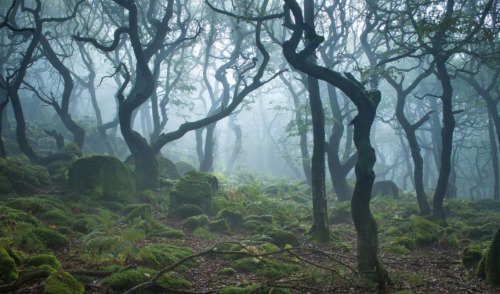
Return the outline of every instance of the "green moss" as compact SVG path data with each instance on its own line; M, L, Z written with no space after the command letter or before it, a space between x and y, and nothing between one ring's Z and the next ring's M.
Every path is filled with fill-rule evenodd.
M207 240L214 239L208 230L208 229L200 227L201 228L198 228L193 231L193 235L199 237L200 237Z
M256 292L252 292L258 287L254 286L248 286L246 287L229 287L224 289L219 293L222 294L243 294L254 293Z
M20 211L35 215L42 215L47 212L53 210L58 210L62 212L66 211L66 209L62 203L58 203L58 200L54 199L55 198L49 199L45 199L40 196L26 197L12 198L7 201L5 205L8 207L16 209Z
M198 205L206 212L209 208L213 197L218 188L218 182L216 177L211 174L199 172L193 170L186 173L178 182L170 193L170 208L175 210L183 204L190 203Z
M387 231L387 234L390 236L396 237L400 237L404 235L403 234L402 232L399 228L393 227L389 227Z
M219 275L231 276L234 275L235 271L235 269L233 268L225 268L219 271L218 272Z
M193 254L193 250L188 247L178 247L173 245L167 244L151 244L140 249L139 254L139 258L141 264L145 265L154 269L160 269L168 266L176 262L181 259ZM187 261L183 264L184 268L186 266L190 267L197 264L196 259L191 260Z
M12 190L10 183L6 177L2 175L0 175L0 194L9 194L13 191Z
M462 261L464 266L470 268L476 268L478 265L483 255L483 249L481 246L477 245L470 245L466 247L465 247L462 253Z
M281 249L277 246L271 243L265 243L259 246L260 251L261 250L267 252L271 252L280 250Z
M38 267L42 265L47 265L55 269L61 269L62 267L61 265L55 256L50 254L41 254L31 257L28 261L28 265L34 266Z
M234 210L228 209L224 209L220 211L219 211L217 215L218 220L219 219L226 219L231 227L235 227L241 224L245 215L242 212Z
M267 235L273 239L272 243L281 248L283 248L287 245L291 245L293 247L299 247L300 245L298 240L295 234L279 229L275 228L270 231L266 232L266 236Z
M157 272L153 270L147 269L139 268L137 269L129 270L117 273L114 274L104 279L101 283L102 286L107 287L114 291L122 292L128 290L133 287L139 284L150 280ZM187 288L191 285L187 280L175 277L171 275L165 275L156 281L158 284L169 288L176 289ZM155 291L149 291L153 293Z
M187 219L183 222L183 226L190 230L194 230L201 227L205 227L208 223L209 221L208 216L204 215L199 215L197 216L192 216Z
M217 220L209 222L207 225L208 230L212 232L223 233L230 233L231 230L230 229L228 222L224 219L219 219L221 220Z
M11 189L16 192L30 193L34 193L41 188L51 186L52 182L51 177L45 167L38 166L30 164L26 161L15 158L3 159L2 157L0 165L0 174L7 178Z
M29 257L30 256L26 254L22 251L16 250L11 247L9 247L5 249L11 258L13 258L15 262L18 266L23 264L26 263Z
M248 258L242 258L235 261L234 266L235 268L244 272L253 273L254 273L259 269L261 261L260 259L256 258L246 257Z
M63 248L69 246L69 239L56 231L43 227L39 227L32 230L33 233L39 237L45 245L47 247L53 249L58 249Z
M83 219L78 219L74 222L73 227L72 227L74 231L86 234L93 230L97 225L97 224L94 219L90 218L81 218Z
M131 172L125 164L115 157L100 155L96 155L76 160L71 166L68 172L68 185L72 192L82 195L89 196L94 200L115 201L123 203L130 203L135 201L135 193L136 189L134 179Z
M64 212L58 209L54 209L49 211L48 211L41 215L40 219L44 220L51 224L58 225L71 225L73 222L73 218L71 215Z
M83 294L85 290L84 286L72 276L68 273L61 270L51 273L47 279L46 282L44 293L49 294Z
M441 231L441 235L439 240L439 244L443 247L448 248L458 248L459 243L458 238L458 231L452 228L446 228Z
M201 215L203 213L201 207L195 204L189 203L187 203L182 205L177 209L178 215L182 218L187 218L193 216Z
M0 280L4 281L6 283L10 283L18 279L19 276L15 261L8 253L4 248L0 247Z
M416 245L414 240L410 238L406 237L399 237L394 240L393 244L396 245L402 246L409 250L413 250L414 249Z
M138 218L145 220L150 222L154 220L152 213L152 209L151 205L147 204L143 204L137 207L128 214L124 220L124 222L128 223L133 221Z
M476 271L478 276L485 278L487 282L493 285L500 285L500 229L498 229L489 246L487 250L484 254L480 262Z
M390 253L402 254L406 255L411 253L410 250L409 250L403 246L399 245L392 244L390 245L382 245L380 246L383 251Z

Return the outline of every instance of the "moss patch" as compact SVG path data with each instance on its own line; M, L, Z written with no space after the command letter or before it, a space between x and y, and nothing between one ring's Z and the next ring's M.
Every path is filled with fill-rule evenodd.
M59 270L51 273L47 279L44 291L44 293L51 294L83 294L85 290L84 286L81 283L68 273L61 270Z
M194 230L201 227L205 227L207 225L209 221L208 216L204 215L197 215L199 216L194 216L190 217L183 222L183 226L190 230Z
M14 281L18 279L19 275L17 269L15 261L8 253L5 249L0 247L0 280L3 280L5 283L9 283Z
M55 256L50 254L42 254L31 257L28 261L28 265L35 266L39 267L39 266L43 265L47 265L55 269L59 269L62 267L61 265Z
M131 172L125 164L117 158L111 156L97 155L76 160L71 166L68 172L68 186L74 192L85 196L89 195L94 200L115 201L125 203L130 203L134 201L136 189L134 179Z
M178 182L170 193L170 208L174 210L178 209L182 204L191 203L200 206L205 213L209 209L212 198L215 194L218 188L218 182L216 177L211 174L199 172L193 170L186 173Z
M146 265L154 269L160 269L168 266L176 262L181 259L190 255L194 252L190 247L180 247L168 244L151 244L140 249L139 254L139 259L142 265ZM189 266L193 266L197 264L196 260L194 259L188 261L183 264L184 267Z
M128 290L133 287L139 284L150 280L157 272L153 270L140 268L139 269L135 269L117 273L110 276L104 279L101 283L101 285L109 288L115 291L122 292ZM175 277L171 275L164 275L156 282L160 285L170 288L175 289L187 288L191 285L187 280ZM149 293L155 293L152 289Z

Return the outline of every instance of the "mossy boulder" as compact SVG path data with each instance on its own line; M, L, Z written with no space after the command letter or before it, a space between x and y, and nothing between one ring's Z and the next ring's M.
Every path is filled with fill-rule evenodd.
M234 275L235 271L235 269L233 268L225 268L223 269L222 269L218 271L218 275L230 276Z
M68 174L68 185L71 191L82 196L89 196L94 200L114 201L124 203L132 203L135 199L136 188L134 179L131 172L125 164L116 157L101 155L95 155L89 157L78 159L71 165Z
M428 245L434 242L438 241L441 231L442 227L430 217L426 217L412 216L411 220L415 237L415 241L417 245Z
M4 248L0 247L0 280L1 280L6 283L10 283L18 279L19 276L15 261L8 253Z
M166 244L150 244L140 249L138 259L140 263L148 267L158 270L173 264L179 260L193 254L193 250L188 247L179 247L174 245ZM184 268L194 266L197 264L196 258L191 260L187 261L180 266Z
M193 164L183 161L179 161L175 163L175 164L180 175L183 176L188 172L192 170L197 170L195 166Z
M9 159L0 158L0 176L4 176L7 180L9 184L4 181L4 189L6 189L21 193L33 193L40 189L51 185L52 183L51 177L46 168L44 167L30 164L26 161L16 158L7 158Z
M204 212L207 212L210 206L212 198L215 194L218 188L218 182L216 177L211 174L199 172L193 170L186 173L178 182L170 193L170 208L174 210L178 209L181 205L189 203L200 206Z
M187 203L182 205L176 210L180 218L188 218L192 216L194 216L201 215L203 212L200 206L191 203Z
M485 278L487 282L493 285L500 285L500 229L498 229L486 252L484 254L480 262L476 271L477 275L481 277L481 278Z
M52 272L47 279L44 291L44 293L49 294L83 294L85 291L85 287L77 280L73 276L66 272L61 270L57 270Z
M67 237L52 229L43 227L37 227L32 230L33 233L44 243L47 248L54 249L60 249L69 246L69 241Z
M272 243L281 248L283 248L287 245L289 245L293 247L297 247L301 246L296 235L290 232L285 231L281 229L279 229L275 228L265 233L267 235L272 238Z
M36 196L27 197L9 198L5 204L8 207L16 209L20 211L35 215L40 216L49 211L54 210L58 210L66 214L66 209L62 203L57 199L53 197L44 198L40 195L34 195Z
M128 290L137 285L141 283L149 281L157 272L153 270L141 268L137 268L139 269L135 269L119 272L114 274L102 280L101 285L110 289L114 291L121 292ZM175 277L171 275L164 275L156 281L157 283L162 286L174 289L188 288L190 284L187 280Z
M408 237L397 237L392 244L402 246L409 250L413 250L414 249L416 245L414 240Z
M181 175L178 170L176 164L169 159L165 157L161 156L157 156L158 163L160 176L161 177L169 179L172 179L176 180L181 178Z
M477 268L478 265L483 255L483 249L481 246L475 245L470 245L466 247L465 247L462 253L462 262L465 267L472 268Z
M195 229L207 226L209 220L208 216L204 215L199 215L195 216L192 216L188 218L183 222L183 226L190 230L195 230Z
M221 233L230 233L231 230L230 229L228 222L224 219L219 219L221 220L217 220L209 222L207 225L208 230L212 232Z
M58 225L58 226L63 225L70 225L74 222L72 215L63 211L59 209L54 209L46 212L41 215L40 218L41 219L51 224Z
M244 218L244 214L240 211L229 209L223 209L217 214L217 218L219 219L223 219L227 220L227 221L231 227L235 227L241 224Z
M61 269L62 267L60 263L54 255L48 254L40 254L30 258L27 263L28 263L28 265L39 267L43 265L47 265L54 269Z

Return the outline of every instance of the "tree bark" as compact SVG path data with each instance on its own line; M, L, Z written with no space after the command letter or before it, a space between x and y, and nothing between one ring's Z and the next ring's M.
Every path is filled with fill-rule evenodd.
M293 12L295 23L285 23L286 26L292 29L292 35L289 40L283 43L283 53L287 61L297 69L337 87L345 93L357 107L358 113L351 123L354 127L354 142L358 152L358 158L356 163L355 170L357 180L351 204L351 210L358 237L357 248L358 271L378 283L381 291L385 290L389 280L387 272L378 258L378 237L377 226L369 207L373 183L375 176L373 169L375 162L375 152L370 143L370 131L381 96L380 91L376 90L366 90L350 73L345 73L345 77L333 70L310 63L305 58L313 53L325 39L317 35L313 28L304 24L301 9L295 0L285 0L285 13ZM304 31L309 35L310 43L298 53L296 53L297 48L302 39ZM284 17L290 21L290 17Z

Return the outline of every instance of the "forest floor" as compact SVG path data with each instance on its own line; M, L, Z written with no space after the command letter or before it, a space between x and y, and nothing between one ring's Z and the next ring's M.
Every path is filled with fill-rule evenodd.
M462 265L461 256L463 248L444 248L437 243L426 246L420 246L405 255L380 251L380 259L386 267L393 282L388 288L388 293L500 293L500 287L495 287L488 285L482 280L474 276L474 269L468 269ZM262 282L262 278L255 274L237 270L231 277L218 274L220 270L232 266L232 261L217 257L204 256L198 258L199 264L176 274L192 282L190 289L183 291L179 289L178 293L216 293L228 287L241 287ZM274 280L273 285L289 285L288 290L293 293L374 293L375 289L357 278L355 274L347 274L343 273L341 278L332 272L317 277L317 281L306 278L301 274ZM317 251L301 254L306 259L310 262L318 265L324 265L340 263L352 269L356 268L356 252L355 247L356 241L353 234L346 234L344 248L334 248L335 242L320 243L310 242L303 233L296 231L301 244L301 248L319 250L335 258L325 264L325 256ZM196 236L182 226L182 220L178 218L172 218L164 223L175 229L181 230L187 235L183 239L169 239L169 243L181 247L190 247L197 253L222 242L243 242L248 239L249 232L245 230L236 230L230 235L216 235L210 238ZM91 270L114 263L110 262L93 264L80 262L74 251L63 250L53 253L61 263L64 270L71 272ZM85 284L85 293L118 293L99 285L103 278L97 278ZM43 293L46 281L42 281L27 284L14 293ZM153 238L141 239L141 246L164 241ZM76 248L80 245L78 240L72 239L72 247ZM133 261L129 262L125 261L121 266L136 266ZM28 269L19 268L21 276ZM172 293L154 290L150 293ZM332 225L332 231L338 226ZM353 232L355 228L349 227Z

